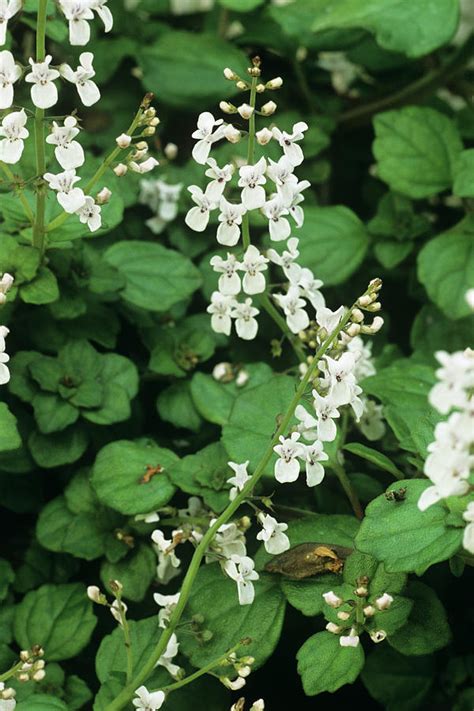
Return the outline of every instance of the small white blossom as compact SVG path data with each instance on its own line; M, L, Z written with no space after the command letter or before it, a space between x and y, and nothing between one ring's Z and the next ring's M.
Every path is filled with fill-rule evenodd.
M238 243L240 236L240 226L242 223L242 217L247 211L243 204L233 204L229 202L222 196L219 203L220 213L218 217L220 224L217 231L217 241L221 244L227 246L234 246Z
M110 32L113 26L113 17L111 12L107 4L108 0L91 0L91 7L95 11L102 21L104 25L104 30L106 33Z
M126 604L121 600L115 599L109 609L112 615L117 622L122 626L123 622L122 621L122 616L127 612L128 608Z
M465 528L463 536L463 546L466 550L472 554L474 554L474 501L471 501L464 512L463 515L464 520L468 522Z
M264 174L266 169L266 161L263 156L255 165L245 165L240 167L239 172L240 178L238 182L238 186L243 188L241 195L242 202L246 209L249 210L261 208L265 203L266 197L265 190L262 186L267 182Z
M283 250L281 255L275 250L271 248L267 252L268 257L272 263L276 264L282 268L285 275L288 278L294 267L299 265L293 264L299 255L298 246L299 242L298 238L293 237L287 240L287 249Z
M291 162L293 166L298 166L303 162L304 158L302 148L296 143L304 138L304 132L308 129L308 125L302 121L294 124L292 133L290 134L275 127L273 129L273 135L283 149L284 153Z
M244 340L253 340L256 336L258 329L258 323L254 316L259 315L259 310L252 306L252 298L248 298L242 303L234 301L233 308L230 315L235 319L236 323L235 324L237 335Z
M309 181L304 180L291 185L292 195L287 205L289 213L293 218L298 228L302 226L304 222L304 213L303 209L299 204L304 201L304 197L302 194L303 190L307 189L310 185Z
M288 536L283 532L288 529L288 525L285 523L278 523L275 518L268 514L260 513L257 517L263 528L256 536L257 540L263 541L265 549L268 553L275 555L282 553L290 548L290 542Z
M172 541L166 539L162 531L157 529L153 532L151 536L158 558L157 574L158 580L164 584L166 584L173 578L179 574L180 561L175 554L174 550L170 549Z
M368 398L361 398L363 405L363 411L358 424L360 430L365 437L370 441L375 441L382 438L386 432L386 428L383 416L383 406Z
M261 145L267 145L273 137L273 133L267 128L265 127L259 131L256 132L255 136L257 140L257 142Z
M375 604L378 610L385 610L389 608L393 602L393 597L389 594L385 592L384 594L375 600Z
M9 273L5 272L2 276L0 280L0 305L2 305L6 302L7 298L7 294L10 289L13 285L14 281L14 277Z
M171 616L179 600L180 594L179 592L173 595L163 595L159 593L154 593L153 597L157 605L161 607L158 614L159 626L164 629L167 627Z
M20 111L12 112L5 116L2 121L0 128L0 134L3 138L0 141L0 160L8 164L16 164L21 158L24 148L24 140L30 135L26 128L27 116L25 111L22 108Z
M67 64L61 64L60 69L61 75L68 81L75 85L82 103L87 107L91 106L99 101L101 95L97 86L92 80L95 75L93 64L94 55L90 52L82 52L79 58L80 63L75 71Z
M92 20L94 16L90 6L90 0L59 0L59 6L68 21L69 27L69 40L71 45L76 46L82 46L87 44L90 40L90 26L88 20Z
M322 596L327 605L333 608L338 608L343 604L343 600L332 591L322 594Z
M341 647L357 647L359 644L359 637L355 629L351 628L349 635L341 635L339 638L339 642Z
M145 174L152 171L156 167L160 164L155 158L150 156L145 160L138 162L133 160L129 162L129 166L132 171L139 174Z
M285 314L288 326L292 333L296 334L305 329L309 326L309 317L305 309L307 303L300 296L300 292L297 287L291 286L286 294L275 294L274 297L278 304L283 310Z
M352 399L356 380L353 372L355 368L355 356L346 350L337 360L325 355L323 363L325 368L325 378L324 383L328 388L332 402L337 407L350 403Z
M54 82L61 74L55 69L49 68L52 60L52 55L47 55L44 61L40 62L35 62L32 58L28 59L31 66L31 72L25 76L25 81L34 85L31 88L31 98L35 106L41 109L47 109L55 105L58 100L58 91Z
M226 164L223 168L219 168L214 158L208 158L207 163L210 167L205 171L205 175L213 180L206 186L206 193L213 202L218 203L222 195L227 183L231 180L234 170L233 164Z
M178 678L182 668L172 662L178 653L179 645L176 635L173 633L169 640L165 651L158 661L156 665L164 667L174 679Z
M252 559L246 556L239 557L238 555L234 555L231 559L227 560L224 567L226 574L237 583L238 595L240 605L247 605L252 603L254 599L255 593L253 581L259 579L259 575L254 569L254 563Z
M285 240L291 235L291 228L289 222L284 215L288 215L288 210L285 206L281 197L278 195L265 203L262 209L262 211L269 221L269 227L270 239L273 241L280 241Z
M224 137L223 119L216 120L210 112L204 112L199 115L197 123L197 129L193 132L192 137L198 139L192 151L192 156L197 163L204 165L208 159L212 144ZM215 131L213 129L217 127Z
M318 420L305 409L305 407L300 404L295 408L295 416L299 421L298 430L307 441L313 441L317 439L318 433Z
M251 477L249 475L247 471L249 460L248 460L242 464L229 461L228 465L234 472L234 476L227 479L227 483L232 485L232 486L229 492L229 498L232 502L242 490Z
M210 198L207 192L203 192L201 188L192 184L188 189L191 194L192 199L196 204L196 206L191 208L188 212L185 218L186 225L197 232L203 232L206 228L208 224L211 210L215 209L216 205Z
M5 351L6 347L5 338L9 333L9 329L4 326L0 326L0 385L4 385L9 382L10 378L10 373L9 369L6 364L9 362L9 356Z
M436 371L436 375L439 381L431 390L429 396L430 404L443 414L447 414L453 407L463 408L467 402L466 390L474 387L474 353L467 351L460 351L450 354L444 351L439 351L435 354L438 362L443 366Z
M165 700L165 696L164 692L160 690L153 692L149 692L147 688L142 685L135 691L136 697L132 702L137 711L158 711L162 706Z
M279 457L276 462L274 472L276 480L281 483L293 482L297 480L300 472L300 464L298 458L304 455L304 445L298 442L301 436L299 432L293 432L289 438L280 435L279 439L280 443L273 448Z
M253 245L249 245L243 257L240 269L245 272L243 280L243 288L244 292L250 295L258 294L264 292L266 284L264 275L261 273L267 269L267 264L269 260L261 254L257 247Z
M64 125L60 126L54 120L52 126L51 133L46 137L46 143L56 146L55 151L55 157L64 170L75 169L83 165L85 161L84 151L80 143L74 140L80 132L77 126L77 119L72 116L68 116L64 121Z
M8 22L13 16L21 10L22 6L22 0L1 0L0 5L0 45L4 45L6 42L6 34Z
M218 288L221 294L235 296L241 291L241 279L237 272L241 265L237 260L234 254L228 253L225 260L218 255L214 255L209 262L215 271L221 273L218 283Z
M230 143L234 144L238 143L241 139L241 134L239 130L235 128L232 124L227 124L223 130L223 135Z
M337 432L337 428L334 419L339 417L339 411L329 395L324 397L319 394L316 390L313 390L314 406L317 419L317 429L318 439L322 441L332 441L336 438Z
M285 205L286 206L291 203L294 193L294 189L298 183L298 179L294 174L294 166L288 158L284 155L276 162L270 159L267 169L267 175L276 185L278 194L282 199Z
M287 273L291 286L295 286L299 288L300 295L308 300L316 311L325 305L325 299L319 288L324 284L321 280L315 278L313 272L308 268L304 268L297 264L292 264Z
M210 546L211 555L206 555L206 561L209 562L215 560L215 554L222 558L229 559L234 556L242 557L246 555L246 547L245 536L235 523L231 522L220 526ZM211 527L215 523L216 519L211 519L210 523Z
M20 67L15 63L14 58L11 52L7 50L2 50L0 53L0 109L6 109L12 107L14 96L13 84L20 78L22 71Z
M86 197L81 188L75 188L74 184L80 180L80 176L76 176L75 170L68 170L58 174L46 173L43 177L48 182L50 189L57 191L57 199L62 208L69 214L75 213L85 205L86 201Z
M14 711L16 704L16 698L15 700L16 691L11 687L6 687L4 682L0 682L0 711Z
M317 309L317 322L320 327L325 329L329 335L331 333L335 330L342 320L345 314L345 310L344 306L340 306L335 312L326 307L321 307Z
M115 139L116 141L117 146L122 149L125 149L129 147L132 141L132 137L128 134L122 133Z
M217 333L222 333L226 335L230 335L232 322L231 321L231 315L234 304L234 299L230 296L226 296L218 291L214 291L211 297L211 303L207 308L207 312L211 314L211 328Z
M92 197L86 195L84 204L80 209L76 211L81 223L86 224L91 232L95 232L102 226L101 207L97 205Z
M246 683L245 678L238 676L233 680L227 677L220 677L220 681L228 688L233 691L238 690L244 687ZM252 604L250 603L239 603L242 604ZM253 590L253 585L252 588Z
M321 483L325 474L323 465L319 462L328 460L328 455L323 450L323 443L317 439L313 444L305 446L306 476L307 485L312 487Z
M467 493L469 486L468 479L472 462L468 451L450 450L439 449L429 454L425 464L424 471L433 484L422 493L418 502L418 507L422 512L442 499L452 496L458 496Z

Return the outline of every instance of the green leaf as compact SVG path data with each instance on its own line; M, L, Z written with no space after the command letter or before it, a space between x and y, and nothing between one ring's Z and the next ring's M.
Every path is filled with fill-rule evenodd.
M17 428L17 421L15 417L11 412L6 404L7 403L0 402L0 452L10 451L17 449L21 446L22 442L20 435Z
M92 694L88 686L81 678L75 675L72 675L67 677L64 689L65 695L65 701L67 704L68 711L77 711L84 708L87 703L92 699Z
M474 317L470 316L454 321L447 318L433 305L425 305L417 315L413 324L410 336L411 345L415 352L414 357L423 359L439 367L434 355L436 351L445 349L448 343L450 352L458 350L464 350L466 346L471 340L474 327Z
M56 277L50 269L46 267L40 267L37 276L29 283L22 286L20 290L21 299L27 303L39 305L51 303L55 301L59 298L59 290Z
M159 244L137 241L121 241L108 248L104 254L105 260L118 269L125 280L125 288L120 293L123 299L133 305L153 311L165 311L175 304L187 298L199 287L201 280L199 272L192 262L183 255L175 251L167 249Z
M7 597L10 584L14 581L15 575L13 568L7 560L0 558L0 601L3 601Z
M124 440L110 443L100 450L93 467L92 483L99 499L107 506L129 515L149 512L165 505L172 497L175 489L166 472L179 458L168 449L158 447L152 440L144 439L137 441L128 441ZM147 481L143 479L148 467L163 467L163 471L158 472Z
M218 0L220 5L221 5L237 12L248 12L253 10L259 6L263 4L264 0Z
M390 501L383 495L371 502L367 508L356 541L357 549L373 556L378 560L383 561L388 572L416 572L420 574L433 564L450 558L457 550L461 544L462 530L449 527L446 520L448 512L442 503L438 503L421 512L417 505L421 494L431 483L425 480L410 480L393 483L387 491L406 486L405 499L399 502Z
M197 432L201 426L202 420L194 405L191 395L189 381L186 381L173 384L161 392L157 400L157 410L163 420L170 422L176 427L188 429Z
M257 386L270 380L274 374L269 365L265 363L246 364L240 373L245 372L248 376L247 382L243 385L238 385L236 381L237 374L231 378L231 382L219 382L213 376L200 372L195 373L191 381L191 394L195 405L200 415L210 422L220 425L224 425L228 422L233 404L241 392L248 391Z
M463 150L455 167L453 193L460 197L474 197L474 149Z
M25 700L17 704L16 711L68 711L68 708L65 703L56 697L46 694L38 694L34 693Z
M317 633L309 638L298 651L297 655L298 665L298 672L301 677L304 690L306 695L313 696L323 692L334 692L342 686L354 682L363 668L364 662L364 653L361 643L356 647L341 647L338 636L325 631Z
M153 344L149 367L154 372L165 375L174 375L178 377L183 377L189 372L195 369L199 363L208 360L214 353L217 343L216 335L212 330L209 317L205 314L196 314L185 319L177 324L172 323L161 328L154 327L150 336Z
M374 245L374 253L381 265L387 269L392 269L399 265L413 250L413 244L409 242L399 243L401 242L391 241L385 241L379 242Z
M208 629L214 634L208 642L199 641L195 635L182 635L180 648L194 666L201 667L222 655L240 640L249 637L253 640L245 649L245 653L256 658L255 668L260 667L273 652L280 636L284 617L285 600L276 581L264 572L255 583L255 599L251 605L239 606L236 584L223 573L219 565L211 564L200 568L194 583L184 617L189 622L194 614L204 615L203 628Z
M223 68L229 66L245 77L248 64L246 56L224 40L217 38L215 34L210 35L179 31L173 31L169 29L152 44L140 44L137 53L138 62L143 72L143 84L150 90L161 96L161 100L170 106L185 107L198 104L207 105L235 93L234 85L223 78Z
M88 436L85 430L80 427L72 427L60 432L48 435L43 435L38 432L33 432L28 440L28 446L33 458L38 465L43 468L52 468L75 462L83 455L87 448L89 440Z
M79 410L68 402L63 400L55 394L40 392L34 396L32 403L34 410L35 418L41 433L45 434L49 434L66 429L70 425L75 423L79 416Z
M102 639L96 657L96 673L100 682L104 683L112 673L126 671L127 667L126 651L123 638L123 631L117 626L114 631ZM142 668L156 646L161 635L162 629L158 627L156 614L154 616L142 619L138 621L130 620L129 624L131 644L133 651L133 669L136 674Z
M465 299L466 291L474 286L474 219L471 215L450 230L436 237L425 244L418 256L418 278L425 287L430 298L448 318L459 319L472 313Z
M24 593L41 585L47 582L60 583L64 583L69 581L72 575L76 573L78 568L78 562L72 556L66 555L55 555L46 550L34 539L26 550L24 555L24 559L20 566L16 569L16 575L14 587L17 592Z
M55 661L68 659L77 655L88 643L96 624L96 619L92 611L92 602L87 598L85 586L78 583L62 585L45 585L34 591L28 592L16 609L14 625L15 639L22 649L30 649L35 644L41 644L49 661Z
M462 143L455 125L447 116L427 107L408 106L402 109L385 112L377 115L374 119L374 126L376 138L373 145L373 151L377 161L378 176L390 185L392 189L414 198L423 198L432 196L452 185L454 167L462 149Z
M250 460L249 471L253 471L270 443L272 436L278 426L277 417L286 411L295 393L295 381L290 376L276 375L269 381L248 391L240 393L233 404L228 423L224 425L222 433L222 441L232 461L239 462ZM274 463L277 455L273 455L272 459L265 469L266 474L273 473ZM266 407L261 407L264 402Z
M434 672L433 658L428 656L422 656L412 659L400 654L387 645L379 645L370 652L361 675L362 681L373 698L381 704L388 711L418 711L433 682Z
M120 561L116 563L104 562L101 568L101 578L103 583L110 592L110 588L109 584L111 580L119 580L123 586L123 596L128 599L138 602L142 601L147 593L148 589L156 575L156 567L157 563L156 556L151 546L143 544Z
M428 654L442 648L448 644L451 638L451 634L444 607L435 592L425 584L415 581L411 581L407 588L406 594L415 602L406 625L389 638L389 644L402 654L415 656Z
M402 479L404 475L386 455L372 448L360 443L348 443L342 448L357 456L374 464L378 468L390 473L398 479Z
M231 471L228 466L228 456L222 444L218 442L207 446L195 454L186 456L170 466L168 474L171 482L185 492L202 497L207 505L214 511L220 512L229 504L229 486L225 482L231 476Z
M384 416L397 437L401 447L412 452L416 452L424 458L427 451L427 447L433 440L434 427L440 419L439 413L430 406L428 400L429 392L436 381L433 369L426 365L413 362L408 359L399 359L386 368L382 368L376 375L363 379L363 389L366 394L376 396L384 405Z
M367 251L369 239L366 229L354 212L344 206L310 207L305 209L305 221L298 233L300 240L299 248L300 252L300 264L313 270L318 279L322 279L325 285L339 284L346 280L361 264Z

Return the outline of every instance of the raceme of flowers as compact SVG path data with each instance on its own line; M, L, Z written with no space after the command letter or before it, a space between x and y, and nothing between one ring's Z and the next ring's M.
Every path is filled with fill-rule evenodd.
M380 625L383 621L383 613L390 608L395 599L387 591L381 595L371 596L368 587L368 579L364 577L358 580L353 599L344 599L331 590L322 595L326 606L326 617L330 620L326 626L326 631L339 636L340 647L358 647L360 640L360 635L364 630L368 632L373 642L380 643L387 637L387 633Z
M417 507L423 511L443 499L453 496L465 496L471 489L469 478L473 468L474 460L472 449L474 442L474 351L469 348L464 351L458 351L450 354L444 351L438 351L435 355L441 367L436 370L437 382L429 393L429 403L440 413L449 417L436 425L434 433L435 439L428 447L429 453L424 465L424 473L432 483L421 495ZM464 513L464 519L468 524L464 532L463 545L469 552L474 553L474 502L470 501Z

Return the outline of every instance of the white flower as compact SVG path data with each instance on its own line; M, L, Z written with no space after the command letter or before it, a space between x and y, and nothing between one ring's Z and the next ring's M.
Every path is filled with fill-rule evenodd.
M212 292L211 303L207 308L207 312L211 314L211 328L217 333L222 333L226 335L230 335L231 329L231 313L235 302L233 298L220 293L219 291Z
M138 711L158 711L162 706L165 700L165 696L164 692L160 690L153 692L149 692L147 688L142 685L135 691L136 697L132 702Z
M288 525L285 523L278 523L275 518L268 514L260 513L258 516L259 521L264 528L257 534L256 539L264 542L265 549L268 553L276 555L282 553L290 548L290 542L288 536L283 532L288 529Z
M474 352L464 351L460 351L450 354L444 351L438 351L435 355L442 367L436 371L436 376L440 382L435 385L430 392L429 397L430 404L443 414L447 414L453 407L463 408L466 404L467 400L466 390L474 386Z
M159 522L160 518L158 511L151 511L149 512L135 515L134 518L135 521L142 521L145 523L152 523Z
M385 640L387 636L386 632L383 630L373 630L369 633L371 638L374 643L379 643Z
M218 283L218 288L221 294L235 296L241 291L241 282L240 277L237 272L241 265L233 254L227 252L227 259L224 259L218 255L215 255L211 258L210 263L214 270L221 273Z
M471 501L464 512L463 517L468 523L464 531L463 538L463 546L466 550L472 554L474 554L474 501Z
M229 559L233 556L241 557L246 555L246 543L244 533L239 529L235 523L230 523L221 525L216 533L214 538L210 546L211 555L206 555L206 561L209 562L215 560L215 554L222 558ZM210 526L214 524L217 519L211 519Z
M244 255L240 269L245 272L243 280L243 289L245 293L252 295L264 292L266 283L265 278L262 272L267 269L267 264L269 260L261 254L257 247L253 245L249 245Z
M5 338L10 332L8 328L4 326L0 326L0 385L4 385L9 382L10 378L10 372L6 364L9 362L9 356L5 351L6 347Z
M220 213L218 217L220 224L217 231L217 240L220 244L228 246L236 246L240 237L240 226L242 223L242 217L246 211L244 204L233 204L229 202L222 196L219 203Z
M264 175L266 168L266 161L263 156L255 165L245 165L240 167L239 172L240 178L238 182L238 186L243 188L241 195L242 202L247 210L257 209L263 207L266 197L265 190L262 186L266 183L266 179Z
M332 622L328 622L326 625L326 630L333 634L339 634L343 629L344 628Z
M263 699L259 699L254 702L250 708L249 711L264 711L265 706L264 701Z
M278 195L265 203L262 209L262 211L269 221L269 227L270 239L273 241L280 241L285 240L291 235L291 229L289 221L283 216L288 215L288 210L284 205L282 198Z
M325 383L328 387L333 404L337 407L351 402L356 382L353 372L355 367L355 356L346 350L337 360L326 355L323 362L326 368L325 379Z
M322 595L327 605L328 605L333 608L337 608L341 606L343 604L343 600L332 591L330 591L323 594Z
M0 280L0 305L2 305L6 302L7 298L7 294L14 282L14 277L6 271L2 276Z
M204 112L199 115L197 123L197 129L192 133L192 137L198 139L192 151L192 156L197 163L204 165L208 159L212 144L224 137L223 119L216 120L210 112ZM213 132L215 126L217 129Z
M241 139L241 134L239 130L235 128L232 124L227 124L223 130L223 135L230 143L234 144L238 143Z
M276 264L282 268L285 275L288 278L294 266L295 261L299 255L298 246L299 242L298 238L292 237L287 241L287 249L284 250L281 255L275 250L271 248L267 252L268 257L272 263Z
M206 189L206 193L211 201L218 203L227 183L231 180L234 170L233 164L226 164L223 168L219 168L214 158L208 158L207 163L210 167L205 172L205 176L212 178Z
M96 12L102 21L104 25L104 30L107 34L112 29L113 25L113 17L109 7L106 6L108 0L91 0L91 5L92 9Z
M96 75L92 64L94 57L93 53L89 52L82 52L79 58L80 63L75 71L67 64L61 64L60 69L61 75L68 81L75 84L80 98L85 107L89 107L96 103L100 98L100 92L97 86L91 79Z
M315 390L313 390L314 405L317 418L317 425L318 439L322 441L332 441L336 438L337 432L337 427L333 420L339 417L339 412L330 395L323 397Z
M297 286L301 296L307 298L316 311L325 305L325 300L323 295L319 290L323 283L321 280L315 278L313 272L308 268L303 268L297 264L292 264L287 274L290 281L291 286Z
M210 198L207 192L203 192L202 189L194 185L190 185L187 190L191 193L192 200L196 203L196 206L191 208L188 212L185 218L186 225L197 232L203 232L209 223L210 211L215 209L216 205Z
M472 462L468 451L448 450L439 449L429 454L424 467L424 471L434 485L429 487L422 493L418 502L418 507L422 512L442 499L452 496L459 496L465 494L469 489L468 479Z
M297 287L291 286L286 294L275 294L274 297L278 304L283 310L285 314L288 326L292 333L296 334L305 329L309 326L309 317L305 309L306 303L300 296L300 292Z
M207 516L207 510L204 505L202 501L199 497L195 496L188 497L188 503L187 507L182 509L178 509L178 515L182 518L196 518L203 517Z
M307 441L314 441L318 435L318 420L313 415L309 414L305 408L301 405L298 405L295 410L295 417L301 422L298 426L298 430Z
M363 405L363 411L358 424L360 430L365 437L371 441L375 441L383 437L386 431L386 428L383 416L383 406L368 398L361 398Z
M158 558L157 574L158 580L164 584L166 584L173 578L179 574L180 561L175 554L174 550L170 549L173 541L165 539L163 532L157 529L153 532L151 536Z
M153 597L157 605L161 607L158 614L159 623L159 627L165 629L168 625L171 616L179 600L180 594L179 592L173 595L163 595L159 593L154 593Z
M254 601L255 591L252 581L259 579L259 575L254 569L254 563L252 559L246 556L239 557L238 555L234 555L231 559L227 560L224 566L224 570L229 577L237 582L239 605L245 605L250 604Z
M85 161L84 151L80 143L73 139L81 132L77 126L77 119L72 116L68 116L64 121L64 125L60 126L54 120L51 132L47 137L45 141L49 144L56 146L55 151L55 157L64 170L75 169L83 165Z
M355 356L355 363L354 374L357 380L360 380L375 374L376 372L372 357L372 343L370 342L366 343L361 337L357 336L348 341L347 350Z
M289 439L282 436L279 437L280 444L276 445L273 449L277 454L279 458L276 462L274 472L276 480L281 483L293 482L297 480L300 472L300 465L298 458L304 455L304 445L298 442L301 436L299 432L293 432Z
M243 304L235 301L231 313L232 318L236 320L235 324L237 335L244 340L253 340L256 336L258 329L258 322L254 317L259 314L259 310L252 306L252 302L251 298L247 298Z
M279 143L287 157L293 166L298 166L303 162L304 158L302 148L296 143L304 138L303 133L308 129L308 125L304 122L301 121L294 124L292 133L290 134L284 131L280 131L277 127L273 127L273 134L275 138Z
M110 611L115 620L122 626L123 622L122 621L122 616L127 612L128 608L126 604L121 600L115 599L110 607Z
M378 610L382 610L380 611L386 610L390 607L393 602L393 597L389 594L385 592L382 596L381 596L375 600L375 604Z
M155 158L150 156L145 160L139 163L133 160L129 162L129 166L132 171L141 174L145 174L152 171L155 167L159 165L159 162Z
M344 306L340 306L337 310L333 312L329 308L321 307L317 309L317 319L318 325L326 330L329 335L337 328L345 314L345 310Z
M351 628L349 635L340 635L339 640L340 646L345 647L357 647L359 643L359 637L355 629Z
M228 688L231 690L238 690L244 687L246 683L245 677L238 676L233 680L227 677L220 677L219 679L227 689ZM245 603L240 603L243 604Z
M69 40L71 45L78 46L86 45L90 40L90 28L88 20L92 20L94 16L90 6L90 0L59 0L59 5L69 24Z
M246 484L251 478L247 472L247 468L249 464L249 460L241 464L229 461L228 466L234 471L235 475L227 479L227 483L232 485L229 494L230 501L233 501L242 490Z
M306 477L307 485L312 487L321 483L324 477L324 468L319 462L328 460L328 455L323 450L323 443L317 439L313 444L305 446L306 472Z
M73 187L75 183L79 181L80 177L76 175L75 170L68 170L58 174L46 173L43 177L49 184L50 189L57 191L57 198L59 203L67 213L71 214L76 212L85 205L86 197L81 189Z
M58 100L58 91L56 86L53 82L61 75L56 69L50 69L50 64L52 60L52 56L48 54L43 62L35 62L32 58L28 59L31 66L31 72L25 76L25 81L34 85L31 88L31 98L35 106L41 109L47 109L55 105Z
M304 180L290 186L292 190L292 195L287 205L290 214L293 218L298 228L302 226L304 222L304 212L302 207L300 207L300 203L305 200L301 192L311 186L308 180Z
M166 222L170 222L174 220L178 213L178 203L183 185L182 183L173 184L169 184L161 180L156 180L155 184L157 191L158 205L157 203L156 210L160 219Z
M26 128L27 116L25 111L22 108L20 111L12 112L5 116L2 121L0 129L0 136L4 137L0 142L0 160L8 164L16 164L20 159L24 149L24 140L30 135Z
M282 199L286 207L292 201L294 193L294 189L298 182L297 178L294 174L294 166L288 158L284 155L276 162L269 158L269 164L267 168L267 176L276 184L278 194Z
M102 226L101 211L101 207L97 205L92 197L86 195L84 204L80 209L76 211L81 223L86 224L91 232L97 231Z
M14 95L13 84L20 78L22 71L20 67L15 64L14 58L11 52L7 50L2 50L0 53L0 109L5 109L10 108L13 102Z
M178 665L172 663L174 658L178 653L179 647L176 635L173 632L168 642L166 650L157 662L156 666L161 666L165 668L173 678L177 679L181 669Z
M15 14L21 10L22 6L22 0L0 0L0 45L4 45L6 41L6 34L8 22Z

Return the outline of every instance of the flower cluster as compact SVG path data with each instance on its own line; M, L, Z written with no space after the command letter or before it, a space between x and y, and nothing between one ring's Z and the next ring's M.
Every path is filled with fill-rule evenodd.
M469 491L469 477L473 462L473 458L470 451L474 441L474 431L472 425L474 410L474 351L468 349L451 354L443 351L436 352L436 357L441 366L436 372L438 381L429 393L430 404L441 414L446 415L451 412L448 419L437 424L434 431L435 439L428 447L429 453L424 466L424 472L433 484L422 493L418 503L419 509L423 511L440 500L450 496L463 495Z
M360 639L360 634L364 629L368 632L373 642L378 643L384 640L388 634L379 626L383 619L383 612L389 609L394 600L393 596L386 592L371 599L369 595L368 580L365 576L356 581L357 586L354 592L354 597L344 599L332 591L325 592L322 597L328 607L326 616L332 618L336 609L335 618L338 622L330 621L325 625L328 632L339 635L339 642L342 647L358 647Z
M174 221L178 213L178 205L183 185L180 183L172 184L160 179L155 180L143 179L140 183L140 189L139 202L153 210L154 216L146 221L146 225L155 234L161 234L168 224Z

